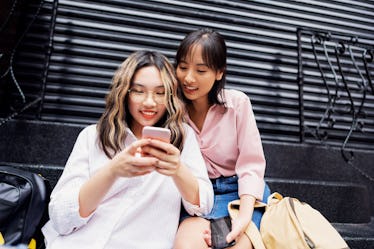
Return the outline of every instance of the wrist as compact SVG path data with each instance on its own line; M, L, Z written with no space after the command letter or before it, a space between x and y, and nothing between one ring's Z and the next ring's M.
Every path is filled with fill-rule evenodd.
M107 176L110 180L115 181L118 177L117 170L115 165L112 160L110 163L109 161L109 163L106 168L107 168L106 173Z
M184 175L183 171L185 170L185 167L183 163L179 162L177 168L176 173L173 175L177 178L182 178Z

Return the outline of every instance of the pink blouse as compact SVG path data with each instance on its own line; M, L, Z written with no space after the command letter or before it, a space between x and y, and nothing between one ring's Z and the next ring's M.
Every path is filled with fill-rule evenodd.
M246 194L253 195L257 200L262 200L264 189L264 176L266 164L260 136L250 101L247 95L240 91L224 89L224 95L227 109L226 112L223 106L216 104L210 107L201 131L196 126L187 116L188 121L195 131L207 168L209 177L212 179L222 176L238 175L238 192L239 196Z

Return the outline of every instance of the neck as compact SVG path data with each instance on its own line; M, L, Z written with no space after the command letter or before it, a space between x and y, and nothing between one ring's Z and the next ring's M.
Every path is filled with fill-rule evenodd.
M194 123L196 126L200 131L202 130L205 119L211 105L208 101L208 99L203 99L205 100L195 100L191 102L191 103L187 105L187 110L190 118Z
M200 100L195 100L190 102L187 106L188 111L190 114L193 113L206 113L209 109L211 105L208 100L209 99L198 99Z

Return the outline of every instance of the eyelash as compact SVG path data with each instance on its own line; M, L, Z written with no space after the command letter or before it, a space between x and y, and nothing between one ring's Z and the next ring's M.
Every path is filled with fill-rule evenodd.
M133 91L140 94L142 93L146 93L146 91L138 89L132 89L132 91ZM157 92L156 90L155 94L160 95L165 95L166 94L165 91L161 91Z
M179 66L180 70L184 71L188 69L188 67ZM197 70L198 73L204 73L207 71L205 70Z

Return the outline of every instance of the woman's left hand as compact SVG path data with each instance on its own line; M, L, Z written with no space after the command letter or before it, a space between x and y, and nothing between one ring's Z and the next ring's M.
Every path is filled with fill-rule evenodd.
M242 217L238 216L237 218L232 221L232 228L231 232L227 235L226 240L229 243L234 240L236 240L240 238L244 233L249 224L250 220L251 222L251 217Z
M172 144L168 143L158 140L154 139L150 139L150 144L142 148L142 153L144 153L148 156L152 156L158 159L158 163L155 170L161 174L169 176L173 176L177 174L181 166L180 157L180 153L179 149Z
M252 219L253 212L254 210L254 206L256 199L254 196L248 195L242 195L240 198L240 203L239 214L232 222L232 228L231 232L227 235L226 239L228 243L234 240L240 239L238 238L242 235L243 235Z

